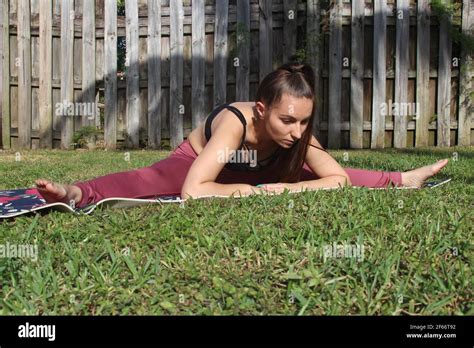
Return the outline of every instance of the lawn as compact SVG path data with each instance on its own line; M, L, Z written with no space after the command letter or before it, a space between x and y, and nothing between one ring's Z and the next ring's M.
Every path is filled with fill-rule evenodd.
M231 199L199 200L180 205L155 205L121 210L99 209L88 217L56 212L43 216L29 216L0 222L0 244L29 244L38 246L38 260L23 258L0 258L0 314L99 315L119 314L246 315L274 314L295 315L365 315L441 314L473 315L472 261L474 176L474 147L433 149L330 151L344 167L390 170L406 170L444 158L451 158L450 163L437 178L452 177L452 182L437 188L420 190L371 190L356 188ZM66 183L145 166L165 157L168 151L81 151L37 150L20 152L0 152L0 189L31 187L36 178L44 177ZM339 246L363 249L363 257L340 253L326 254L328 250L341 250Z

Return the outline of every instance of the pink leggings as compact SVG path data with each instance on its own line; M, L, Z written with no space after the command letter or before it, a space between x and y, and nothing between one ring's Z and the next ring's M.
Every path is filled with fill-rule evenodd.
M81 207L111 197L134 198L150 198L158 196L181 195L181 189L189 169L197 155L187 139L168 157L148 167L130 171L111 174L96 178L88 181L75 183L82 191L82 198L77 206ZM386 187L391 183L395 185L401 185L401 172L387 172L345 168L353 186L378 187ZM216 179L217 183L225 184L236 183L243 183L254 185L277 182L277 170L270 168L256 172L242 172L234 171L224 168ZM305 162L300 181L305 181L319 179Z

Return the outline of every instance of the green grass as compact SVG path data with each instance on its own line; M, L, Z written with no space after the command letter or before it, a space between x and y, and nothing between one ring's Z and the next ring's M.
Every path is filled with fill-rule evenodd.
M371 190L352 188L334 191L308 192L296 195L256 196L236 200L222 199L188 202L183 209L178 205L151 206L117 210L99 209L88 217L55 212L42 216L30 216L0 222L0 244L37 244L39 252L37 263L27 258L0 258L0 314L232 314L338 315L353 314L440 314L473 315L472 266L472 247L474 179L474 148L467 148L365 151L340 151L331 152L345 167L393 170L408 170L457 153L457 161L451 161L439 177L452 177L453 181L439 188L420 190ZM166 156L168 152L148 151L132 151L127 162L123 152L42 151L22 151L20 161L16 161L14 152L0 152L0 189L31 187L36 178L44 177L66 183L148 165ZM323 248L334 243L364 246L364 258L323 258Z

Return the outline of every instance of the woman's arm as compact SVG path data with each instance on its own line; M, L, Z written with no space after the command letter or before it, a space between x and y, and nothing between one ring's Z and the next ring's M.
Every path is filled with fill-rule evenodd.
M306 190L313 190L325 188L336 188L347 185L351 185L349 177L342 167L338 164L336 160L327 153L308 145L308 150L306 156L305 161L312 170L320 179L305 181L294 183L284 183L264 185L264 189L271 192L280 193L286 188L293 192L298 192ZM313 135L309 143L320 148L322 147Z
M222 170L228 160L231 150L235 150L240 145L243 134L243 126L239 119L228 110L222 110L223 114L218 116L214 121L212 127L212 136L204 148L199 155L194 161L189 170L182 188L181 196L184 200L190 196L195 197L209 195L220 195L224 196L239 195L244 196L256 193L261 193L265 191L247 184L220 184L215 182L216 178ZM224 155L227 156L223 162Z

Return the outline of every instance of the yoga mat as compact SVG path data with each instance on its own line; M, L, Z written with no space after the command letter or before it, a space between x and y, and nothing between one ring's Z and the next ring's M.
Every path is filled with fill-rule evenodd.
M16 189L0 191L0 219L11 218L26 214L29 214L37 212L46 213L52 210L71 213L87 215L91 213L99 206L111 208L125 208L151 204L184 203L180 196L159 196L153 199L110 198L105 199L93 204L80 208L75 208L61 202L51 203L47 203L35 188L29 188L25 189ZM448 182L452 179L447 179L442 181L430 182L425 183L423 188L435 188ZM199 197L196 199L213 198L230 198L226 196L209 195ZM388 188L368 188L381 190L390 189L417 189L410 187L392 187ZM300 192L291 192L292 195Z

